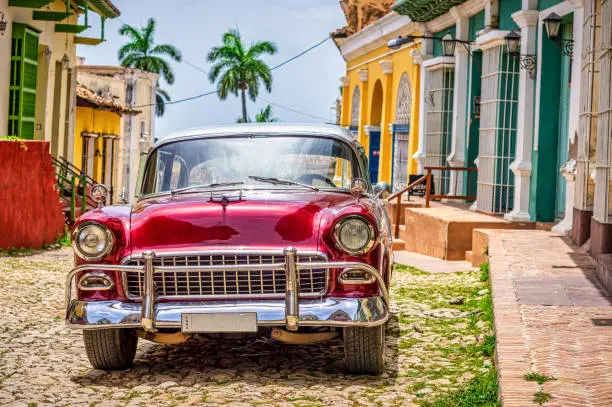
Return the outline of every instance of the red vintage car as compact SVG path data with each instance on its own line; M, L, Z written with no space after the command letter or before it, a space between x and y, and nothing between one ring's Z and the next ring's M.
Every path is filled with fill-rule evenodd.
M155 145L148 155L137 201L133 205L101 206L108 191L101 185L92 192L100 207L83 215L75 224L72 235L76 266L68 275L66 285L67 325L83 331L86 352L92 365L100 369L125 369L133 364L138 338L164 343L180 343L195 335L208 338L229 339L263 335L288 343L303 344L343 337L347 370L354 373L377 374L384 368L384 326L389 316L389 287L392 265L390 225L384 207L388 186L383 183L371 186L365 152L348 130L334 126L270 124L252 124L194 130L172 135Z

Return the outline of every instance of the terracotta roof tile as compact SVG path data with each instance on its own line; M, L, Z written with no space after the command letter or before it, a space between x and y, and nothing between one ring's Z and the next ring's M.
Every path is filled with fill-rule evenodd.
M83 85L77 82L76 90L77 98L84 100L96 106L101 109L115 112L121 114L129 114L127 115L139 114L141 111L127 106L114 100L112 97L104 96L97 93Z

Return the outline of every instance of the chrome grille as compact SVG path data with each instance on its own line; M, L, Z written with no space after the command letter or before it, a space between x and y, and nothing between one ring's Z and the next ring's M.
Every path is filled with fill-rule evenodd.
M258 295L267 296L284 296L286 285L285 271L258 270L244 271L226 270L228 271L156 271L154 275L157 295L161 297L179 297L254 296ZM273 264L284 263L285 257L281 254L276 255L266 254L219 254L207 255L170 256L155 256L153 263L154 267L207 266L253 264ZM316 296L324 294L327 288L327 271L323 269L310 269L306 268L299 271L301 296ZM137 272L125 272L123 276L124 288L129 298L140 298L144 289L144 274ZM322 255L297 255L298 263L324 262L328 260ZM140 266L144 264L142 258L135 258L123 263L127 265Z

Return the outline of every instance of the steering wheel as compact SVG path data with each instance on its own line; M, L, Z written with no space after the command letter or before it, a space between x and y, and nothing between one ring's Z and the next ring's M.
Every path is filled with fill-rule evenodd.
M305 174L296 179L296 182L299 182L308 185L312 185L313 180L320 180L332 187L337 188L337 187L333 182L333 181L326 177L319 174L316 174L312 173L310 174Z

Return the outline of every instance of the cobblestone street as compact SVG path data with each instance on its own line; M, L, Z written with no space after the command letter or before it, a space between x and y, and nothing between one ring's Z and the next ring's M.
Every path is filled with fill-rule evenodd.
M456 389L475 376L490 371L491 357L482 352L463 352L466 348L478 344L489 333L488 322L474 320L473 315L485 298L490 298L477 272L440 274L431 274L406 268L396 270L392 292L394 316L387 329L387 371L380 378L351 376L343 374L343 352L340 340L313 346L289 346L262 339L246 341L210 341L169 346L140 341L134 368L126 371L108 373L91 368L85 355L80 332L66 329L63 319L63 280L72 263L70 248L23 257L0 257L0 405L20 406L69 405L81 406L160 405L233 405L320 406L415 405ZM460 294L466 299L462 305L449 305L449 300Z

